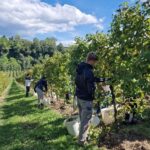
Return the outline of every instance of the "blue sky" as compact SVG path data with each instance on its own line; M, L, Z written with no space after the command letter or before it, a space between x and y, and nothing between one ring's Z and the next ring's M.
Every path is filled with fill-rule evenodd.
M67 4L72 5L76 7L82 11L86 13L92 14L98 18L103 18L104 20L102 24L103 28L104 29L98 30L100 29L95 28L91 25L83 25L76 27L75 31L69 32L65 32L63 33L59 32L54 34L57 38L58 40L63 41L69 41L73 40L75 36L82 36L82 37L88 33L94 33L97 31L102 31L107 32L110 27L110 24L112 20L112 15L117 8L118 8L121 3L125 2L125 0L42 0L45 2L54 5L57 3L63 4ZM52 35L50 34L46 35L44 36L47 36ZM126 1L131 2L130 0L126 0Z
M59 42L63 42L65 44L72 42L77 35L82 37L88 33L95 33L96 31L100 31L107 32L110 27L110 24L112 20L112 15L121 3L125 2L125 0L15 0L9 1L11 0L6 0L4 1L0 1L0 35L5 35L10 36L18 34L25 38L29 39L33 39L34 37L38 37L39 39L43 39L47 37L55 37ZM134 0L127 0L130 4L134 2Z

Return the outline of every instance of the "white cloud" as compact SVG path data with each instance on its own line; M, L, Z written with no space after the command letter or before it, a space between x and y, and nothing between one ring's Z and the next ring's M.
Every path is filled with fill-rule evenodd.
M73 44L75 44L75 41L73 40L64 40L60 41L57 41L57 44L61 43L65 46L67 47Z
M73 6L66 4L64 5L56 4L56 6L53 6L39 0L0 0L0 34L22 34L26 35L31 34L45 33L59 31L57 32L69 31L74 30L74 29L77 25L92 24L97 27L101 29L103 28L101 18L100 20L98 19L94 16L90 14L87 14L81 11L77 8Z
M149 0L147 0L140 0L140 2L145 2ZM138 0L131 0L132 3L134 3Z
M141 0L139 1L144 2L149 1L147 0Z
M105 28L103 26L104 18L101 18L97 21L99 22L95 24L95 28L96 26L99 30L103 30Z

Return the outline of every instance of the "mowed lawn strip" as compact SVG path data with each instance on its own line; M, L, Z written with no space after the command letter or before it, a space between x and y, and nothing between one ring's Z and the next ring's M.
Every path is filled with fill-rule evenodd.
M76 143L76 141L72 136L68 135L67 131L63 125L64 119L61 115L54 111L47 108L40 110L36 107L37 101L38 100L34 97L25 98L25 93L23 89L21 89L19 85L14 81L6 99L0 105L0 150L78 150L83 149L85 148L80 148ZM96 149L96 148L89 146L84 149Z

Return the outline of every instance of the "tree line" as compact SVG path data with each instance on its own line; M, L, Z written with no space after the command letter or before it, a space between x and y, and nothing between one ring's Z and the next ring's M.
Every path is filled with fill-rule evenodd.
M14 36L9 38L5 36L0 37L0 70L3 71L13 71L24 70L30 68L36 64L41 63L42 63L45 58L50 57L57 51L61 51L60 52L64 51L65 47L61 43L57 45L56 40L55 38L47 38L44 40L39 40L38 38L34 38L33 41L27 40L22 38L18 35Z

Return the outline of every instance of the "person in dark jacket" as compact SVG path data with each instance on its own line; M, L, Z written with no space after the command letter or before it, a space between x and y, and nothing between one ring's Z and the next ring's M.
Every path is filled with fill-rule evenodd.
M78 66L76 70L76 76L75 80L76 88L76 93L79 111L80 123L79 141L78 141L80 145L84 145L86 141L88 132L89 122L92 116L92 110L94 97L95 87L95 83L98 82L104 82L110 80L110 78L101 78L95 77L93 71L93 67L96 63L98 59L97 58L96 54L92 52L90 52L87 57L87 58L86 62L81 62Z
M44 75L36 84L34 90L37 94L38 96L38 106L39 108L43 108L44 104L43 105L44 93L47 93L48 89L46 77Z

